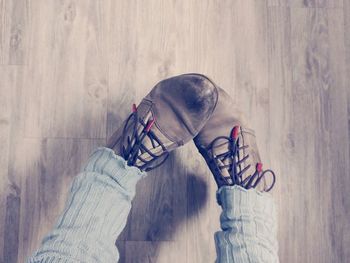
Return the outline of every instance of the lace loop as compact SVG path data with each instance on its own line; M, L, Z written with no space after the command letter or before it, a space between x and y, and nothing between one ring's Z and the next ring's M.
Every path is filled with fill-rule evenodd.
M243 180L243 177L248 170L252 166L249 164L242 169L242 164L250 158L249 154L241 156L241 151L248 148L250 146L241 143L239 136L240 127L236 126L232 129L230 137L222 136L215 138L205 151L212 153L211 154L210 159L212 160L211 164L215 166L215 170L218 174L216 175L214 174L218 183L222 183L229 185L238 185L246 189L254 188L257 187L264 177L266 177L269 173L272 177L272 181L270 186L264 188L263 191L267 192L271 190L275 183L276 179L275 173L271 170L262 170L262 163L257 163L255 171L253 174L246 176ZM214 149L228 144L228 151L221 153L217 155L214 154ZM227 169L229 176L222 176L222 169Z
M122 156L127 162L128 166L134 166L146 172L154 169L158 167L164 163L169 156L169 153L162 142L159 139L152 130L151 130L155 122L155 118L148 120L146 124L141 118L139 118L137 109L135 104L133 104L132 111L125 124L123 130L121 142L120 147L120 151ZM153 148L161 147L162 152L159 156L155 154L143 144L144 140L146 137L149 139ZM138 132L139 125L143 126L141 133ZM148 154L147 158L140 157L144 154ZM130 135L130 130L132 131Z

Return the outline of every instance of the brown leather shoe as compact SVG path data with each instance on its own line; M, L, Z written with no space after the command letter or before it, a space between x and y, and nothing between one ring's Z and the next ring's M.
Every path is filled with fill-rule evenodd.
M201 131L194 139L195 144L207 163L213 174L219 188L224 185L238 185L247 189L254 188L261 191L270 191L274 185L275 181L275 175L273 171L269 170L263 170L256 142L254 131L245 127L246 122L243 116L235 106L231 97L222 89L217 86L218 94L218 100L217 105L211 117ZM271 179L268 184L266 177L267 173L271 175Z
M199 132L211 116L217 102L217 90L215 85L205 76L198 74L185 74L164 80L158 83L146 97L142 101L139 106L133 105L132 113L123 124L121 128L114 133L109 140L107 146L125 159L130 166L135 166L144 171L149 171L159 166L165 161L168 156L169 152L193 139Z

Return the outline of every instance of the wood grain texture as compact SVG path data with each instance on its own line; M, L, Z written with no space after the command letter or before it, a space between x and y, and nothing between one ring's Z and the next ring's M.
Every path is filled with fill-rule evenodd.
M11 104L15 94L13 92L16 88L16 79L17 67L12 67L0 66L0 76L1 80L0 85L0 142L1 145L0 150L0 163L1 167L0 176L0 209L1 213L0 222L0 236L5 238L6 227L10 218L10 213L5 214L9 206L9 210L16 210L15 205L15 200L18 195L18 187L11 183L11 179L9 177L8 169L10 146L11 127L13 122L12 117L12 106ZM8 257L17 257L18 249L15 247L9 251L8 247L4 248L5 245L4 238L0 238L0 254L3 255L7 254ZM11 235L9 243L13 245L19 242L11 242L14 235ZM0 259L2 263L3 257L1 257ZM18 239L18 232L16 237ZM8 198L10 202L7 202Z
M344 34L343 14L342 10L328 10L329 23L329 27L333 29L329 32L330 52L330 61L332 76L332 91L329 95L330 107L329 119L330 133L330 160L331 172L336 171L338 176L332 182L332 186L331 193L335 193L331 204L330 205L332 213L339 215L339 220L330 219L331 231L331 235L333 254L333 259L342 262L350 258L350 251L342 246L350 242L350 233L346 230L350 228L350 221L346 219L350 217L350 200L343 197L343 193L350 191L350 175L349 171L350 165L350 156L349 147L339 147L342 142L349 140L348 112L346 108L349 107L347 95L349 94L349 76L346 70L346 62L344 41L339 41Z
M294 202L290 187L290 185L295 181L290 171L294 166L292 162L297 154L295 150L295 133L297 132L292 125L291 115L293 99L291 95L292 91L291 42L290 44L291 32L291 26L290 22L291 18L290 9L276 7L268 8L268 74L269 98L269 126L268 130L270 135L267 142L271 161L271 166L278 175L278 179L274 192L274 196L278 202L280 219L278 233L280 242L279 253L281 260L288 262L293 262L295 252L294 247L299 240L291 243L290 239L285 239L285 237L294 235L294 229L290 227L293 223L295 217L292 211L290 214L288 208L293 207ZM282 216L287 212L290 216Z
M181 246L180 242L165 241L159 242L135 241L126 241L126 258L125 262L129 263L140 262L182 262L182 259L185 259L186 252ZM179 253L173 253L173 251L177 251ZM163 251L164 253L159 252Z
M346 75L349 76L350 72L350 2L345 0L344 5L344 26L345 30L344 34L345 38L345 47L346 63L347 71ZM350 137L350 87L350 79L346 77L346 84L345 84L348 88L348 97L347 95L348 101L348 129L349 139Z
M106 52L104 34L101 28L105 28L102 21L100 2L94 1L33 1L30 7L31 21L30 40L29 49L34 50L28 61L28 66L25 76L25 82L28 83L26 106L27 111L25 130L26 136L35 137L92 138L104 138L106 133L106 104L108 76L108 70L105 56ZM39 103L40 109L36 110Z
M25 56L27 45L27 35L26 33L28 20L27 13L27 0L10 1L12 0L2 0L0 3L0 64L9 65L21 65L25 63Z
M346 262L350 255L347 249L350 244L350 200L349 145L350 123L350 2L341 0L293 0L183 1L45 0L0 0L0 197L0 263L23 262L35 250L63 207L70 182L93 149L103 144L129 113L133 102L138 103L160 79L187 72L200 72L206 74L233 96L236 104L248 117L256 131L261 154L265 167L272 167L279 178L273 194L279 207L279 234L281 262L339 263ZM214 232L218 230L220 210L215 201L216 186L208 169L193 144L189 144L173 153L162 167L152 172L137 185L137 192L126 228L116 242L121 254L120 262L211 262L215 261Z
M1 0L0 3L0 65L3 65L4 56L5 54L4 45L5 39L4 35L5 27L5 14L6 14L4 6L4 0Z
M345 239L341 237L335 238L334 226L339 224L330 214L334 215L334 206L344 206L344 212L348 210L347 203L340 204L334 199L341 192L346 191L346 186L342 189L334 184L337 180L347 181L349 174L344 170L348 165L348 147L338 147L346 138L347 130L343 123L346 118L346 87L344 83L344 51L343 26L341 10L313 9L296 9L291 12L291 35L292 73L292 96L296 98L293 104L293 127L297 127L300 132L295 134L295 148L298 154L296 160L299 164L297 173L302 173L308 175L299 182L299 189L306 193L295 199L296 207L295 213L299 212L305 216L296 219L298 227L296 234L300 236L305 235L299 249L306 249L312 251L319 247L329 248L321 254L315 254L311 253L306 256L306 261L327 262L332 261L341 262L345 260L346 250L340 249ZM335 173L334 165L340 161L342 163ZM348 223L342 223L338 226L348 228ZM301 258L296 260L304 260L305 256ZM302 204L304 211L300 209Z
M343 3L347 1L348 0L268 0L268 5L271 6L281 6L298 8L302 7L303 8L339 8L343 7Z
M293 202L289 208L297 227L293 231L294 235L304 237L297 243L292 242L295 252L290 258L295 261L318 262L329 262L331 258L331 251L327 237L328 229L327 214L323 213L321 207L327 208L329 199L326 199L327 203L322 203L322 197L329 195L330 179L327 175L329 170L329 163L326 158L327 151L323 157L319 151L325 150L323 124L321 123L320 92L329 85L328 80L323 77L329 75L328 37L327 14L324 9L293 9L291 15L291 36L292 72L292 96L293 100L292 107L292 126L296 132L293 137L295 142L294 150L295 150L294 160L298 165L288 170L289 176L298 175L300 180L293 180L293 186L292 190ZM312 251L317 247L329 248L321 254L308 253L304 255L296 252L302 249ZM298 196L294 195L296 191L304 193ZM314 124L310 130L310 123ZM320 238L315 238L321 233ZM319 161L321 156L323 162ZM319 188L321 183L323 187Z

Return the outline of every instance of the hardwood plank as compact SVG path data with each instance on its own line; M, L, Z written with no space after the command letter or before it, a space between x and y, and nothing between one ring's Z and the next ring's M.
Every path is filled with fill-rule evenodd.
M4 256L3 258L4 262L17 262L18 252L19 227L20 215L20 198L17 193L7 195L6 201L5 226L4 232L4 236L6 236L6 240L4 243L4 249L3 247Z
M39 233L41 217L39 203L39 190L40 186L37 179L40 174L40 150L41 144L40 140L34 139L27 139L17 138L17 144L12 146L11 157L10 173L15 174L19 177L20 181L18 186L20 190L20 199L22 200L20 210L20 221L19 226L20 228L18 244L18 262L24 262L27 258L30 255L37 249L42 237ZM49 229L44 226L44 231Z
M350 218L350 197L343 194L350 191L350 175L349 170L350 166L349 141L349 128L348 124L349 116L348 114L349 102L347 95L349 95L349 76L346 72L346 56L344 34L346 31L344 24L343 10L328 10L329 24L330 29L329 34L331 77L331 81L332 85L329 94L328 100L323 103L325 105L329 104L329 110L327 113L329 120L328 126L329 132L329 142L331 163L330 172L332 175L332 184L331 188L332 198L330 209L330 236L333 254L333 260L340 262L346 261L350 256L350 251L343 244L350 245L350 221L347 219Z
M0 251L2 251L3 258L4 262L16 262L17 258L19 230L18 217L20 201L20 177L12 173L11 168L12 161L11 156L13 146L13 142L19 133L18 130L20 129L19 120L19 113L21 109L19 105L21 100L22 82L21 80L22 76L23 68L15 66L1 66L0 71L0 76L2 80L0 87L1 94L0 105L0 133L1 153L0 162L2 169L0 178L0 201L1 211L5 211L0 218L0 232L2 233L0 241Z
M179 243L173 242L158 242L136 241L126 241L126 259L125 263L134 262L150 262L148 263L165 262L171 263L180 262L186 262L186 252L182 250ZM120 263L124 263L124 261L120 261ZM175 250L178 253L174 253Z
M113 1L105 3L104 9L108 10L107 14L108 20L108 34L110 37L110 44L108 47L109 54L111 54L111 58L109 60L109 78L107 116L107 137L111 136L113 133L129 115L131 111L131 107L133 103L139 103L136 99L136 90L144 80L138 79L133 76L137 63L136 58L139 56L133 56L133 54L137 54L136 45L137 34L131 28L137 28L135 24L135 18L136 4L133 2L128 3L121 1ZM140 87L146 87L144 84Z
M2 168L0 172L0 188L1 186L0 195L0 211L6 211L6 193L8 181L8 168L9 146L10 127L11 111L11 107L9 104L11 92L9 92L8 78L8 74L7 69L2 66L0 68L0 77L2 81L0 84L0 93L3 94L0 98L0 142L2 146L0 150L0 164ZM4 244L5 234L4 236L5 228L5 220L4 216L0 216L0 254L4 255ZM4 261L3 257L0 262Z
M295 222L299 227L293 231L300 238L298 244L293 244L294 252L303 249L311 252L304 255L295 253L290 261L293 262L303 260L321 262L328 262L334 260L334 253L332 249L331 228L334 217L329 212L334 203L332 203L332 182L334 163L331 140L332 129L338 129L339 125L331 116L345 106L337 89L343 90L343 86L337 81L339 67L332 62L342 57L337 56L332 37L336 37L336 41L343 43L343 34L339 35L332 25L329 10L315 9L311 10L299 9L292 9L291 16L292 29L291 34L292 48L293 88L292 94L293 100L293 111L292 124L300 132L295 134L295 149L296 153L294 161L298 164L298 169L292 169L288 171L295 179L294 184L291 188L294 199L294 206L290 207L289 213L293 213ZM324 248L321 253L312 253L320 247ZM297 196L296 189L305 194ZM340 11L336 11L339 16Z
M4 28L3 51L3 64L10 65L20 65L25 64L25 60L27 35L26 36L28 19L27 16L27 0L20 0L14 1L8 0L4 0L3 4L4 16Z
M343 1L346 2L346 0L296 0L268 0L268 5L271 6L292 7L317 8L339 8L343 7Z
M153 87L156 83L162 79L174 75L170 72L174 61L173 57L174 49L173 43L174 33L174 25L173 16L164 10L172 10L172 3L161 1L150 1L146 3L127 2L119 1L107 1L105 4L106 8L110 11L107 17L109 17L108 24L110 41L109 52L111 56L109 68L109 78L110 86L108 92L108 136L112 134L113 132L130 113L132 103L138 103Z
M215 195L217 187L213 180L213 176L202 161L196 161L190 164L185 160L189 160L191 157L199 154L197 149L193 146L187 151L187 155L183 156L182 162L187 164L188 177L187 182L187 227L186 231L187 241L187 262L215 262L216 256L214 238L214 233L219 230L219 218L221 210L220 209L216 202L216 195Z
M0 256L1 254L0 262L16 262L17 252L18 247L17 246L16 238L18 238L18 225L14 219L18 213L18 187L9 175L8 165L9 161L11 129L14 120L13 112L12 112L14 105L12 104L15 98L16 87L18 84L17 79L17 75L20 70L16 67L0 66L0 95L0 146L0 164L1 168L0 175L0 209L2 211L0 218ZM7 232L11 230L14 232Z
M165 170L159 169L149 173L147 178L138 183L137 188L137 194L133 202L133 206L129 218L130 219L124 232L126 233L126 240L131 241L170 241L174 240L174 234L178 225L182 221L186 219L186 203L181 203L183 207L174 205L178 199L183 200L183 196L187 196L183 187L183 182L186 182L186 174L176 167L176 159L173 153L162 167ZM182 218L179 218L180 213L179 209L182 210Z
M27 28L28 24L27 9L27 1L25 0L12 1L8 0L1 0L0 3L0 64L5 65L23 65L25 62L25 58L27 38Z
M45 89L50 95L54 85L53 76L54 69L53 64L57 60L57 56L53 58L52 48L56 46L54 38L55 12L53 1L46 1L44 5L39 1L30 2L28 9L28 15L30 18L30 23L28 31L28 48L29 52L27 56L27 66L25 67L24 82L27 88L23 91L24 103L24 111L23 115L24 125L24 133L26 137L35 137L40 138L42 134L42 129L43 123L41 110L41 106ZM55 96L49 99L50 104L55 104L56 97L60 97L56 93ZM43 109L50 111L50 107L47 109Z
M5 38L4 34L5 28L5 10L4 6L5 0L0 0L0 65L3 65L4 63L5 50L4 46Z
M321 199L323 194L328 193L330 183L326 171L330 169L328 160L319 162L316 155L320 151L325 151L322 159L326 157L327 152L321 132L324 125L320 123L320 91L329 85L328 80L324 76L329 75L329 54L327 16L326 11L321 9L308 10L304 9L293 9L291 13L292 32L291 32L293 67L292 96L294 100L293 105L293 115L292 124L300 132L294 134L295 142L295 161L298 165L297 169L288 170L290 174L295 177L291 191L295 201L289 211L294 217L295 222L299 227L293 231L299 237L298 244L292 243L294 252L288 260L293 261L304 261L329 262L331 253L330 249L318 254L308 253L302 255L296 252L301 249L314 252L317 247L329 248L327 244L327 232L324 228L328 226L328 215L322 211L322 206L328 206L329 202L322 204ZM297 196L296 192L298 188L304 194ZM317 168L321 174L316 173ZM314 225L316 221L320 223Z
M323 249L318 262L326 262L330 260L342 263L344 256L344 252L340 247L340 243L347 244L347 235L343 235L342 243L338 238L332 238L336 233L333 229L337 229L333 214L343 213L344 208L337 210L339 206L333 202L346 206L348 201L338 202L333 200L339 191L334 189L331 176L335 176L335 162L340 174L344 174L343 169L347 164L346 160L340 166L337 159L332 157L334 152L339 152L342 161L347 155L347 146L339 147L343 140L348 141L345 136L346 130L339 120L346 117L344 97L345 93L344 76L343 41L342 16L339 10L316 11L296 10L292 9L293 17L293 35L290 35L290 8L269 8L269 29L270 33L269 64L269 80L274 103L271 106L271 135L273 139L269 143L275 160L273 167L277 167L279 182L275 196L279 198L280 216L279 236L281 262L294 262L302 259L297 258L299 245L286 239L287 236L298 235L303 243L301 247L312 246L306 251L314 251L321 247L329 249ZM308 195L300 199L296 191L307 184ZM306 253L301 257L311 262L315 257L313 253ZM303 178L305 166L312 166L311 173L307 173L307 178ZM317 220L324 230L314 229L313 220ZM295 225L300 225L306 228L296 234ZM290 58L290 40L292 40L292 46L293 56ZM291 89L291 72L294 68L293 84ZM350 229L347 223L341 223L342 228ZM307 207L315 207L311 210L300 212ZM314 157L306 152L310 151L314 152ZM341 176L342 180L346 181L347 176ZM315 183L318 187L309 187ZM333 133L344 138L335 137ZM304 136L308 135L309 139L305 140ZM318 240L311 243L311 239ZM345 215L340 217L346 219ZM315 237L321 235L325 237Z
M118 248L119 256L119 261L117 262L121 263L125 263L126 259L126 254L125 256L126 250L126 241L122 240L117 240L115 243L117 250Z
M347 71L346 75L348 76L346 80L346 84L349 88L350 84L350 35L350 2L345 0L344 5L344 10L343 8L344 14L344 27L345 33L344 31L345 41L345 47L346 65ZM350 89L348 88L348 125L349 137L350 135ZM349 146L350 148L350 143Z
M104 140L70 139L46 139L42 140L34 139L25 139L21 141L21 149L18 148L13 159L16 163L18 159L23 164L17 164L14 168L14 172L20 175L22 180L21 189L21 200L25 200L21 205L21 209L19 250L18 261L22 262L37 249L42 239L47 233L56 221L60 213L63 209L72 179L77 175L81 167L95 148L104 144Z
M26 72L25 81L28 85L26 105L26 136L35 137L106 138L106 101L108 81L108 72L105 52L106 52L104 36L104 21L100 14L100 1L65 1L61 2L53 1L34 1L30 9L32 24L30 35L31 41L29 45L31 51Z
M291 17L289 8L268 7L268 61L269 105L269 126L268 130L269 138L267 142L271 159L271 167L277 175L277 179L273 194L276 199L279 210L279 224L278 228L279 254L281 262L292 262L294 250L286 237L290 236L294 230L289 226L293 224L293 215L285 216L289 212L288 208L292 206L294 198L290 193L290 184L293 183L293 177L288 171L295 166L291 161L296 154L295 149L295 129L293 129L291 117L290 113L293 109L292 92L292 62L290 41L291 37Z

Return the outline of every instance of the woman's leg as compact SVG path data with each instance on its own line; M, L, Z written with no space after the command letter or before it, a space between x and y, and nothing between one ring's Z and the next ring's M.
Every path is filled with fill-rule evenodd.
M220 219L221 227L222 231L215 233L215 239L217 254L217 262L224 263L228 262L243 263L256 263L258 262L275 263L279 262L278 255L276 209L272 197L267 193L260 192L255 189L248 190L236 185L234 186L224 186L219 189L217 193L217 199L223 210Z
M40 248L29 260L29 262L101 262L105 263L118 261L119 255L115 245L115 241L125 226L129 212L131 208L131 202L135 194L135 188L136 184L145 174L135 167L128 167L124 159L114 153L111 149L105 148L99 148L92 155L81 173L74 179L66 205L65 209L53 229L44 239Z

